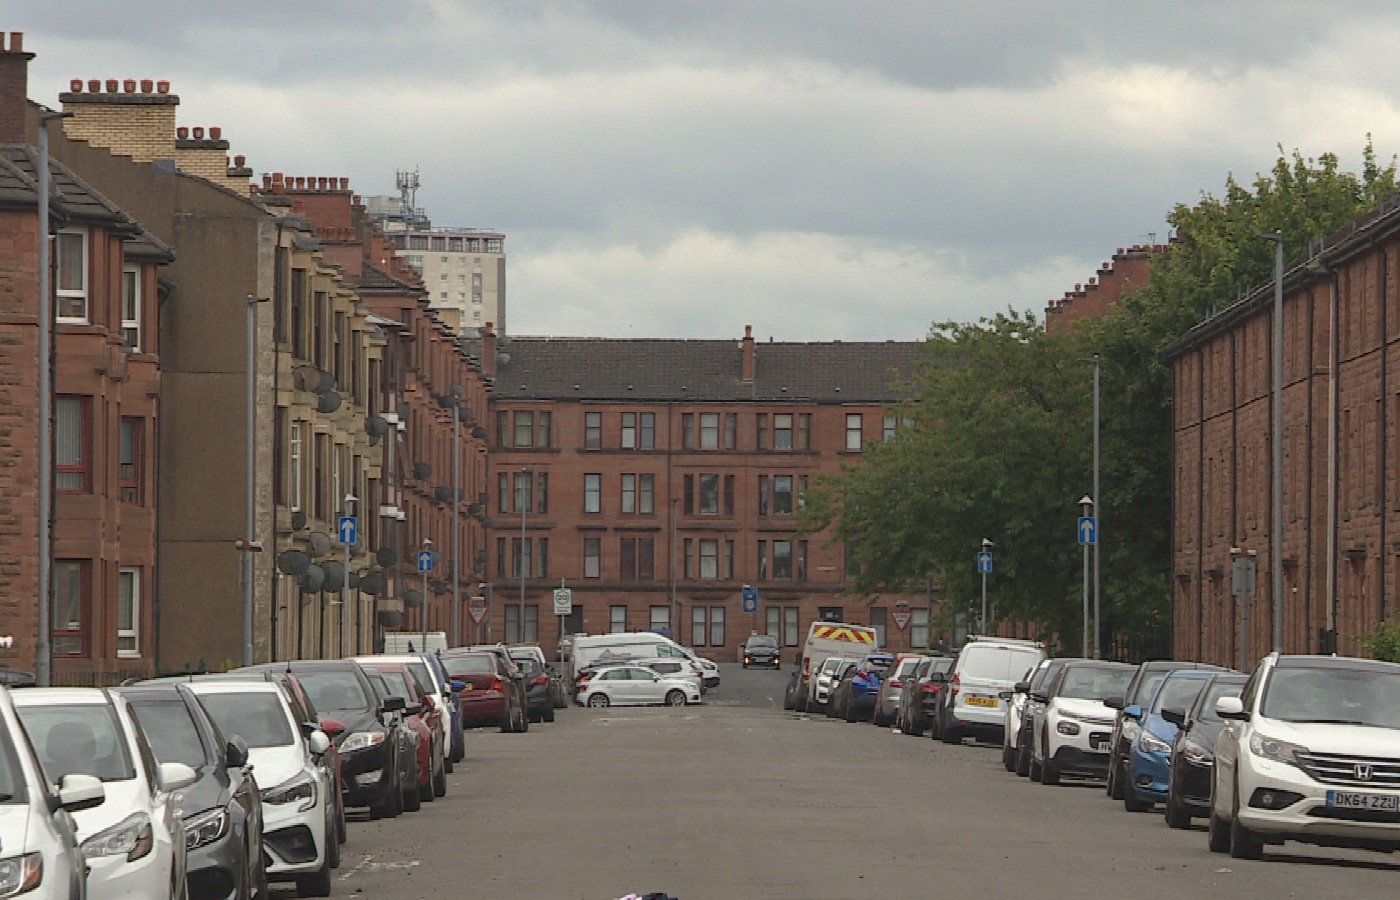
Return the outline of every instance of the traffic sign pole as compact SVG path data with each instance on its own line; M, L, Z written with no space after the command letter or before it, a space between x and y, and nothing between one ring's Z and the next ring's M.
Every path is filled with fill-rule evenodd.
M351 493L344 497L344 514L339 518L338 529L340 540L344 548L344 567L342 578L340 615L341 619L341 656L348 656L352 654L351 644L352 636L350 618L351 596L349 584L351 546L357 542L357 519L352 513L352 505L356 499Z

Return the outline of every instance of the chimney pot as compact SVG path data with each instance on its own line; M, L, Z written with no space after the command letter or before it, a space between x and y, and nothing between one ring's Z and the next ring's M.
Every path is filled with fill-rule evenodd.
M106 89L108 93L118 93L118 79L106 79Z
M220 140L221 138L222 131L221 127L210 127L209 132L210 138L214 140Z
M270 190L273 183L272 175L264 172L263 177L263 185L265 190Z
M169 81L157 81L156 86L157 93L164 95L169 93L170 85Z
M194 127L192 131L193 131L193 137L198 140L203 140L205 135L204 128L202 127Z
M123 82L123 91L126 93L135 93L137 84L136 80L132 79L125 79Z
M23 32L10 32L10 52L18 54L23 52Z
M94 79L88 80L88 92L93 93L101 93L101 84L100 80Z
M82 93L84 83L82 79L70 79L70 91L74 93Z
M152 93L154 85L153 79L142 79L140 85L141 92L147 94Z
M344 191L348 190L348 177L343 177L339 179L340 185L340 190Z
M239 168L244 168L246 161L246 156L242 155L236 155L234 158L234 165ZM268 176L264 176L266 180Z
M328 179L323 176L317 178L317 189L323 192L327 190L327 183Z
M183 140L189 138L189 128L182 126L176 129L178 138Z

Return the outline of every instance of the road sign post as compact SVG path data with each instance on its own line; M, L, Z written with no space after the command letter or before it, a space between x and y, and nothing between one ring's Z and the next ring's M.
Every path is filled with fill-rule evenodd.
M424 539L423 548L419 551L417 559L419 571L422 575L422 593L420 614L421 620L421 644L419 649L423 652L427 652L428 610L428 574L432 571L434 563L434 552L428 548L432 542L428 539Z
M977 554L977 562L978 570L981 574L982 590L982 611L979 632L987 634L988 618L987 587L987 575L993 571L993 558L992 549L995 545L988 539L984 538L981 543L982 550Z
M1086 494L1079 502L1081 514L1077 521L1076 533L1083 552L1083 610L1082 633L1082 657L1092 658L1097 656L1098 640L1090 641L1090 612L1091 604L1090 581L1090 549L1097 539L1096 521L1092 514L1094 506L1094 500Z
M1250 598L1256 590L1257 560L1257 551L1251 550L1246 551L1239 548L1231 548L1229 552L1232 559L1232 594L1239 598L1241 613L1241 633L1239 670L1247 673L1249 633L1249 612Z

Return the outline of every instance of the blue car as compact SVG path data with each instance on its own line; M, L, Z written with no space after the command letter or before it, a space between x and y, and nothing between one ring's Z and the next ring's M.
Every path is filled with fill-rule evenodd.
M1162 681L1147 707L1129 706L1123 710L1124 717L1137 720L1141 727L1129 750L1127 763L1128 781L1123 794L1125 810L1132 812L1147 811L1156 803L1165 801L1168 795L1171 754L1178 726L1162 717L1162 710L1169 708L1189 709L1205 685L1215 673L1207 670L1184 669L1172 672Z
M435 653L421 652L417 654L424 659L439 681L447 687L454 700L448 704L450 739L447 757L449 765L460 761L465 757L464 729L459 702L455 702L455 696L466 685L453 682L440 659ZM447 772L453 771L448 767Z
M894 655L886 653L868 655L860 661L844 683L849 685L849 697L843 698L846 721L851 722L873 719L877 698L883 679L888 673L894 661Z

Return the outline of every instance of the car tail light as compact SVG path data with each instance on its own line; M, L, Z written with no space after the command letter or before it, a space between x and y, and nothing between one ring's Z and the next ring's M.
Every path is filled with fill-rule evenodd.
M810 658L805 656L802 658L801 673L801 677L804 679L810 677L809 667L810 669Z
M870 679L870 673L862 669L858 669L855 674L855 677L865 679Z
M889 686L893 688L898 688L902 687L902 682L898 679L891 679L889 682Z
M960 677L958 674L954 674L950 682L950 695L955 697L958 695L960 688Z
M493 676L490 689L498 692L502 690L502 679L498 676Z
M530 684L534 686L546 685L550 682L548 676L541 675L531 678Z

